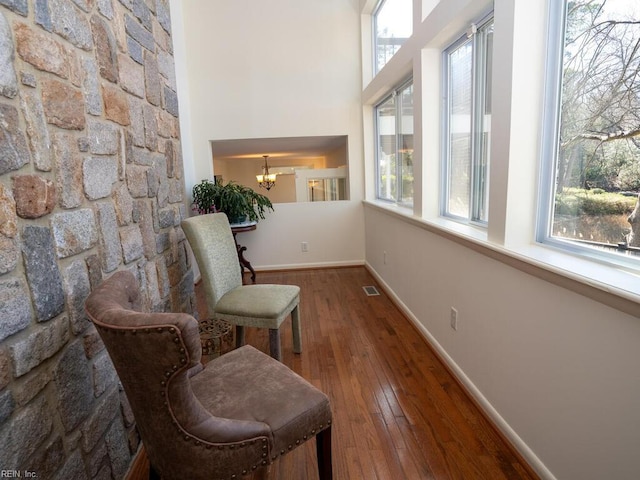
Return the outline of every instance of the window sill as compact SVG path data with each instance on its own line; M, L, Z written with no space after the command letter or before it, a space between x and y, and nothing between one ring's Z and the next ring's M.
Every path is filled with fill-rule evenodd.
M634 316L640 317L640 273L560 251L553 248L534 243L515 247L509 247L489 242L485 230L473 226L461 224L441 217L429 219L425 219L415 216L411 210L396 205L365 201L365 205L401 219L411 224L448 239L519 270L580 294L599 302Z

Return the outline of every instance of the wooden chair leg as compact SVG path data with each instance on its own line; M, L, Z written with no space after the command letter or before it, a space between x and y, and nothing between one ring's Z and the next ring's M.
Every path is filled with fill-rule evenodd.
M161 480L161 478L157 471L150 465L149 468L149 480Z
M292 321L293 343L293 349L294 353L301 353L302 349L301 334L301 329L299 309L299 305L292 310L291 315Z
M245 335L244 326L236 325L235 329L236 333L236 348L238 348L244 345L245 343Z
M332 480L332 463L331 440L331 427L328 428L318 433L316 437L316 443L319 479L322 480Z
M281 361L281 350L280 333L279 329L269 329L269 334L270 354L275 360Z

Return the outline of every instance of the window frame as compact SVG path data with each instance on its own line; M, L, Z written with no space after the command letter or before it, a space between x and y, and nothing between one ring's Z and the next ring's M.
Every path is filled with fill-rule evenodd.
M543 106L540 153L540 163L538 185L538 210L535 222L535 243L590 260L635 270L640 266L640 258L631 255L605 251L568 239L552 236L556 188L556 175L561 123L562 97L562 89L564 70L563 61L565 46L567 15L567 0L549 0L549 6L547 22L547 56L545 61Z
M381 195L380 187L381 183L380 154L381 147L380 136L380 124L378 110L385 103L392 98L396 99L400 99L404 90L413 86L413 76L405 79L396 87L374 105L373 110L374 114L375 144L375 191L376 199L382 201L403 206L409 208L413 208L413 194L410 202L406 202L402 201L403 196L403 177L402 173L403 162L400 160L399 153L401 149L402 103L397 100L394 105L395 113L395 127L394 132L395 140L394 145L396 162L395 171L396 180L395 184L396 192L396 198L388 198ZM412 106L413 104L413 90L412 92Z
M484 191L479 187L478 166L483 164L483 136L486 126L483 118L485 113L487 85L491 88L487 78L493 73L489 71L493 64L489 64L486 57L486 36L478 34L494 22L494 12L491 11L469 26L465 32L443 50L442 57L442 89L443 93L442 118L442 149L440 195L440 215L462 223L487 228L488 224L490 163L490 147L486 148L487 157L484 172ZM469 207L467 216L461 216L450 212L451 156L451 145L450 141L451 127L450 116L451 106L450 55L469 42L472 46L471 84L470 147ZM479 211L483 205L486 212L483 220ZM491 142L491 129L487 135L488 146Z
M378 16L382 8L387 0L379 0L373 11L371 15L372 23L371 39L373 48L372 47L371 63L372 61L373 74L376 75L380 70L378 67L377 54L378 56Z

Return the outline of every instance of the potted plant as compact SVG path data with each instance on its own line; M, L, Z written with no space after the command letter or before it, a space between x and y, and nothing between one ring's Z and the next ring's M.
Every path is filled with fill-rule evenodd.
M241 223L245 221L257 221L265 218L265 212L269 210L273 211L273 204L266 196L259 194L249 187L241 185L231 181L224 185L222 181L213 182L205 179L194 186L192 191L194 200L193 209L201 214L222 212L226 214L231 224Z

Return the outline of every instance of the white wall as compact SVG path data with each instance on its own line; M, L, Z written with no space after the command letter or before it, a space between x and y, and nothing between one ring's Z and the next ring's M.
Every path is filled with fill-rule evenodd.
M460 376L493 413L499 425L521 441L519 447L544 477L566 480L637 479L640 473L640 400L640 319L603 305L583 296L525 273L373 207L367 207L365 213L367 247L366 258L371 268L404 305L408 314L449 360ZM450 328L450 309L453 305L458 311L458 331Z
M348 135L351 200L320 204L277 204L273 213L260 223L256 231L242 236L242 241L248 248L247 256L256 268L323 264L364 263L363 188L363 165L360 54L360 12L357 0L328 0L309 2L294 0L274 0L267 2L243 0L185 0L171 5L183 23L174 27L174 35L180 35L185 47L176 51L178 75L184 82L186 93L180 97L181 126L190 130L183 133L186 189L189 193L196 182L213 175L210 141L227 139ZM300 244L303 240L309 242L309 251L302 255Z

